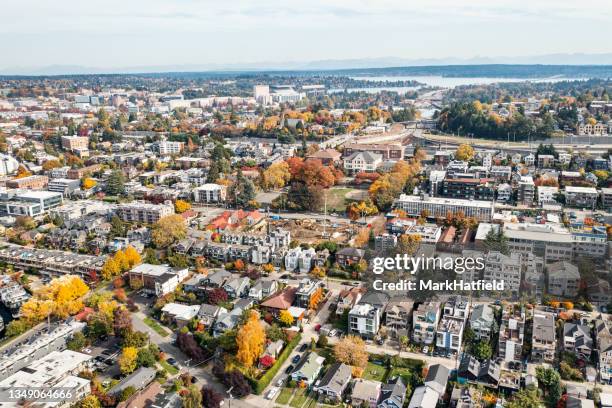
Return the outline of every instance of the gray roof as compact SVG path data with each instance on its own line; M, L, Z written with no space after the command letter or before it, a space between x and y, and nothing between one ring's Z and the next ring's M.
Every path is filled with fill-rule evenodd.
M590 327L584 325L571 323L564 323L564 337L575 337L575 346L580 347L585 346L592 349L593 343L592 338L590 334Z
M384 408L389 407L393 404L398 407L403 407L405 399L407 389L406 385L402 381L401 377L398 376L393 379L389 380L387 383L382 385L378 405L379 408Z
M133 386L137 391L142 389L154 380L156 375L156 370L152 368L148 367L140 367L135 371L127 377L125 378L118 384L108 391L111 395L119 394L128 387Z
M470 319L470 324L474 326L474 323L487 325L491 325L494 320L494 314L493 309L490 305L484 304L479 304L474 307Z
M430 366L426 377L423 384L432 388L439 393L443 394L446 388L450 372L450 370L445 366L438 364Z
M334 363L329 369L321 380L319 384L319 388L325 388L329 389L338 395L342 393L347 383L352 377L352 370L351 366L346 365L342 363Z

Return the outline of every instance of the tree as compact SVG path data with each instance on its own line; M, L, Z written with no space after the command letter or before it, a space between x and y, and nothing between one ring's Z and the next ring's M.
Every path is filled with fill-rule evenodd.
M350 203L347 207L347 214L350 219L354 221L361 217L365 218L367 216L376 214L379 210L370 202L362 201L358 203L354 202Z
M77 407L80 408L101 408L101 404L97 397L94 395L89 394L85 398L78 402Z
M123 173L120 169L114 169L111 173L107 181L106 188L106 193L113 195L121 195L125 193L125 179Z
M244 397L248 395L252 392L252 389L242 372L236 369L225 374L223 382L228 388L232 386L232 396L236 398L240 398Z
M334 347L334 355L337 361L359 368L365 369L368 361L368 354L366 350L364 341L359 337L353 335L349 335L340 340Z
M286 326L290 326L293 324L294 320L293 316L291 314L288 310L282 310L279 315L279 321L285 325Z
M123 250L119 250L115 253L114 258L115 262L116 261L120 268L120 271L123 272L128 271L130 268L130 264Z
M210 387L204 386L201 391L202 396L202 400L203 406L211 408L220 408L223 400L223 396Z
M187 230L184 220L180 215L175 214L162 217L154 226L152 236L153 243L159 248L165 248L180 240L185 238Z
M291 178L291 174L289 170L289 164L286 162L278 162L273 164L262 173L262 177L261 184L263 189L268 190L276 188L282 188L289 182Z
M130 269L137 265L139 265L142 261L141 256L135 248L130 245L129 245L125 248L124 253L126 258L128 262L129 268Z
M88 190L96 186L97 182L91 178L87 177L85 178L83 178L81 182L81 186L84 190Z
M255 199L255 187L252 181L245 177L239 168L236 180L232 185L229 190L229 197L233 198L235 204L238 208L242 208L247 207L249 202Z
M55 168L61 167L61 163L57 160L53 159L52 160L48 160L43 163L42 165L42 169L45 171L49 171Z
M103 266L101 272L102 276L106 281L117 275L121 272L121 266L114 257L108 257Z
M461 144L457 149L455 155L455 156L458 160L465 161L469 161L473 159L475 153L473 147L468 144Z
M216 288L210 291L209 291L207 295L207 299L210 304L217 305L222 302L226 302L228 299L228 295L224 288Z
M489 230L486 236L483 244L487 252L498 251L505 255L509 255L508 239L500 226L497 231L493 229Z
M21 165L19 165L15 179L18 179L28 177L32 175L32 174L25 166Z
M480 341L472 346L472 353L478 360L483 361L491 358L492 354L492 348L490 343L485 341Z
M510 400L506 402L504 406L507 408L540 408L542 404L540 398L537 388L529 387L529 388L523 389L514 394Z
M70 350L74 351L78 351L80 350L87 345L87 340L85 336L82 332L76 332L72 337L67 343L67 348Z
M132 322L130 312L123 306L114 309L113 314L113 329L116 335L124 337L125 333L128 331L132 331Z
M546 368L541 366L536 368L536 377L541 388L543 389L547 407L552 408L556 407L556 405L562 394L560 374L552 368Z
M191 333L179 333L177 336L177 345L181 351L194 359L194 363L198 363L202 361L206 358L206 352L202 348L197 342L194 337Z
M314 310L316 310L319 304L323 299L323 289L319 286L311 296L309 303L309 309Z
M318 339L317 342L317 346L321 348L323 348L327 347L328 343L328 339L326 335L322 334L320 334Z
M421 243L421 236L418 234L403 234L399 237L396 250L398 254L403 254L414 255L419 248Z
M123 374L129 374L133 372L137 367L137 363L138 349L135 347L124 347L120 356L118 362L120 369Z
M236 342L238 349L236 356L238 360L247 367L252 367L257 359L262 353L266 338L264 329L259 319L259 314L256 312L251 310L246 322L239 330L236 337Z
M188 202L183 200L177 199L175 202L175 209L176 213L181 214L191 209L191 204Z
M181 399L183 408L198 408L202 407L203 395L200 390L199 391L195 385L189 385L186 391L181 392ZM205 404L204 406L209 406Z

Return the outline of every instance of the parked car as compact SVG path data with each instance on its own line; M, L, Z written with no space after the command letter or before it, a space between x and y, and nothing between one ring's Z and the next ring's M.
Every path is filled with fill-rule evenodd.
M294 364L296 364L300 361L301 357L299 354L295 356L294 356L292 360L293 365Z
M177 361L173 358L170 358L166 359L166 362L171 365L175 366L177 365Z
M304 343L299 349L299 352L302 352L306 351L307 347L308 349L308 344Z
M285 371L285 374L289 374L293 371L294 367L293 365L289 365Z
M280 388L276 387L272 387L267 393L266 395L266 399L270 400L274 399L279 392L280 392Z

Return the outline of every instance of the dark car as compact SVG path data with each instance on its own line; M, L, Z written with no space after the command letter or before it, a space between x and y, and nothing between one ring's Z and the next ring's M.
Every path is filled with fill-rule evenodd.
M305 343L300 347L299 351L302 352L306 351L306 350L308 346L309 345Z
M293 365L289 365L285 371L285 374L289 374L293 371L294 367Z
M177 361L173 358L169 358L165 361L168 362L170 365L174 365L173 366L177 364Z
M300 355L297 355L293 357L292 362L293 364L297 364L300 360L301 359Z

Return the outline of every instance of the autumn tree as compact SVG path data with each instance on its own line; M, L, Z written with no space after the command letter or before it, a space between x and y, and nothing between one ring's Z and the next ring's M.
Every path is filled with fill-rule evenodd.
M174 204L176 213L181 214L191 209L191 204L188 202L183 200L177 199Z
M87 177L86 177L81 180L81 186L84 190L88 190L94 187L97 183L94 179Z
M245 323L238 332L236 338L236 342L238 349L236 356L238 360L247 367L252 367L263 351L266 338L265 331L259 319L258 313L254 311L251 311Z
M349 335L339 341L334 347L334 355L337 361L355 367L365 369L368 361L368 355L364 342L359 336Z
M288 310L282 310L279 315L279 321L285 325L286 326L290 326L293 324L294 320L293 316L291 314Z
M121 272L121 268L120 264L116 261L114 257L109 256L105 262L103 266L101 272L102 276L106 281L117 275Z
M141 256L135 248L130 245L129 245L125 248L124 253L126 258L128 262L129 268L130 269L138 265L142 262Z
M457 149L455 155L456 159L459 160L464 161L468 161L472 160L475 154L474 150L472 146L468 144L461 144Z
M187 230L184 219L179 215L175 214L162 217L154 226L152 236L153 243L159 248L166 248L178 241L185 238Z
M80 277L73 275L65 275L53 280L47 285L34 292L34 295L27 302L22 305L21 311L22 317L26 320L34 323L44 319L50 315L60 318L64 318L77 313L83 309L83 297L89 292L89 288Z
M262 173L261 185L263 189L268 190L276 188L282 188L289 182L291 178L291 174L289 170L289 164L286 162L277 162L279 163L274 163L267 169Z
M397 249L397 253L402 254L414 255L419 248L421 243L421 236L418 234L403 234L399 237L396 251Z
M138 349L135 347L124 347L121 354L119 358L118 362L120 369L123 374L129 374L133 372L137 367L137 361Z
M353 202L348 205L346 210L349 218L354 221L361 217L365 218L367 216L373 215L377 213L378 209L370 202L362 201L358 203Z
M313 310L317 310L316 309L323 298L323 291L322 287L319 286L311 296L309 303L309 309Z
M32 175L32 174L25 166L21 165L19 165L15 178L18 179L27 177Z

